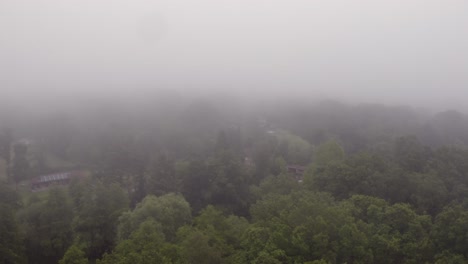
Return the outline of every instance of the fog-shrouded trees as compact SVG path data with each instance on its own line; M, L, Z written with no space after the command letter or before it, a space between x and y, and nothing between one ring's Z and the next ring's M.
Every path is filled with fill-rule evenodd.
M158 195L162 195L168 193L175 192L179 192L181 187L181 181L178 176L176 172L175 162L170 158L166 155L161 154L151 160L145 178L145 186L144 186L146 194Z
M25 233L25 244L27 251L28 263L56 263L63 255L72 242L73 238L72 223L74 215L72 205L65 191L59 188L55 188L49 191L46 201L41 201L37 198L31 198L26 207L19 212L19 219Z
M119 219L118 232L118 239L121 240L127 239L139 226L143 222L148 219L152 219L161 224L160 230L168 241L174 241L178 228L191 222L191 209L189 203L185 200L183 196L172 193L170 193L163 196L158 197L150 195L146 197L143 201L139 203L133 211L126 212L121 215Z
M20 228L16 219L15 213L19 206L18 201L18 197L13 190L12 190L0 179L0 262L10 264L17 263L26 263L24 248Z
M182 103L168 107L144 105L130 113L124 106L101 107L102 112L75 117L28 124L27 128L13 127L15 133L0 133L0 166L6 165L10 178L0 171L0 263L52 263L69 264L100 263L157 263L188 264L283 263L287 264L362 263L404 264L419 263L468 263L467 227L468 157L465 115L457 112L423 115L411 108L376 105L349 105L333 102L293 105L284 101L231 112L223 108L223 102L198 101L194 103ZM76 169L85 171L84 175L32 192L26 180L42 174ZM12 139L32 137L27 146ZM22 183L15 193L14 182Z
M220 152L214 158L210 158L205 161L195 160L190 163L186 171L182 185L182 192L195 210L199 210L206 205L210 204L224 207L228 211L242 214L246 213L249 196L249 186L250 182L249 175L242 163L240 158L235 156L230 150Z
M28 179L31 173L31 168L30 163L27 156L28 152L28 146L24 144L20 143L16 143L13 147L13 163L11 167L11 171L10 175L12 179L11 180L15 182L16 186L20 181Z
M10 180L10 172L11 162L12 156L11 156L13 141L13 137L11 129L7 128L5 128L0 134L0 158L1 158L5 160L5 174L8 180L9 178Z
M88 187L83 193L73 223L73 228L75 232L77 242L83 249L89 259L95 259L99 258L106 252L110 252L115 245L117 236L117 226L119 216L128 209L129 200L127 195L118 185L114 184L106 186L98 182Z

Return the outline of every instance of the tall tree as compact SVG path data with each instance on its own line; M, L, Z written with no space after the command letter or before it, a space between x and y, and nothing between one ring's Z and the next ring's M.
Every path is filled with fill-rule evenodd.
M128 209L128 197L124 191L116 184L109 186L105 186L98 182L91 186L84 192L78 212L74 222L74 231L76 232L79 244L82 245L88 258L94 260L101 257L106 252L110 252L116 243L118 218L124 211Z
M11 176L16 185L16 189L19 182L26 179L30 176L31 169L30 164L27 157L28 147L23 144L19 143L14 145L14 148L13 165L11 169Z
M11 151L13 142L13 138L12 134L11 129L5 129L1 135L0 136L0 156L5 160L6 164L5 172L6 172L7 179L10 179L11 156Z
M162 154L155 158L151 161L146 175L146 181L145 188L146 194L158 195L162 195L168 193L174 192L178 192L180 188L180 181L177 177L175 168L174 161L166 155Z
M73 239L72 228L73 212L71 203L67 194L63 189L55 188L50 190L40 217L41 223L41 227L40 232L43 233L41 244L43 254L47 256L50 262L57 262L66 251Z
M27 252L28 262L32 264L55 263L62 257L72 241L73 237L72 231L73 209L66 192L62 189L58 188L51 189L44 201L34 197L18 214L22 224L22 228L25 235L25 243Z
M432 156L431 149L425 146L423 146L415 136L408 136L404 137L401 137L396 140L394 153L395 159L400 166L406 170L413 172L423 172L424 169L430 157Z
M15 192L12 191L4 182L0 180L0 263L16 264L17 263L25 263L24 255L19 227L15 216L15 212L18 207L18 198Z

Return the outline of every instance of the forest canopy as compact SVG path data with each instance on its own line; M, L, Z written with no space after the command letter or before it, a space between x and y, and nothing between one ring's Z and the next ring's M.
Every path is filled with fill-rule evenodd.
M468 204L465 196L468 191L468 116L458 111L432 112L403 107L368 104L351 105L333 101L306 104L268 103L227 107L224 101L207 98L187 101L170 98L174 104L142 104L137 108L122 109L116 105L107 105L106 112L90 108L34 117L34 122L26 116L10 117L0 122L0 263L102 263L311 263L468 263Z

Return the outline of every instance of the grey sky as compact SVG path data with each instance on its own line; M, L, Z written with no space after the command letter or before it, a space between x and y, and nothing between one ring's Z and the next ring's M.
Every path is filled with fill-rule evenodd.
M242 96L272 96L285 95L333 97L338 99L423 104L435 104L439 106L463 107L464 100L468 97L468 1L464 0L270 0L169 0L163 1L79 0L0 0L0 89L13 97L62 96L89 96L143 94L160 89L176 90L182 93L221 93L225 91Z

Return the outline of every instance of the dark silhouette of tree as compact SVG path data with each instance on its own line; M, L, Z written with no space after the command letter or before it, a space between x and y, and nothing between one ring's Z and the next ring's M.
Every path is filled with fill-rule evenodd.
M0 179L0 263L6 263L10 264L19 263L26 263L25 258L24 245L23 247L19 226L16 220L15 214L18 207L18 197L16 193L9 189L7 185L2 181Z
M4 129L4 130L0 136L0 157L1 157L5 160L6 166L5 170L7 178L7 180L11 178L10 174L11 162L11 155L13 140L11 129L7 128L8 129Z
M27 156L28 148L25 144L18 143L14 145L13 150L14 148L13 164L11 170L11 176L16 185L16 189L19 182L28 178L29 178L31 171L31 167Z

